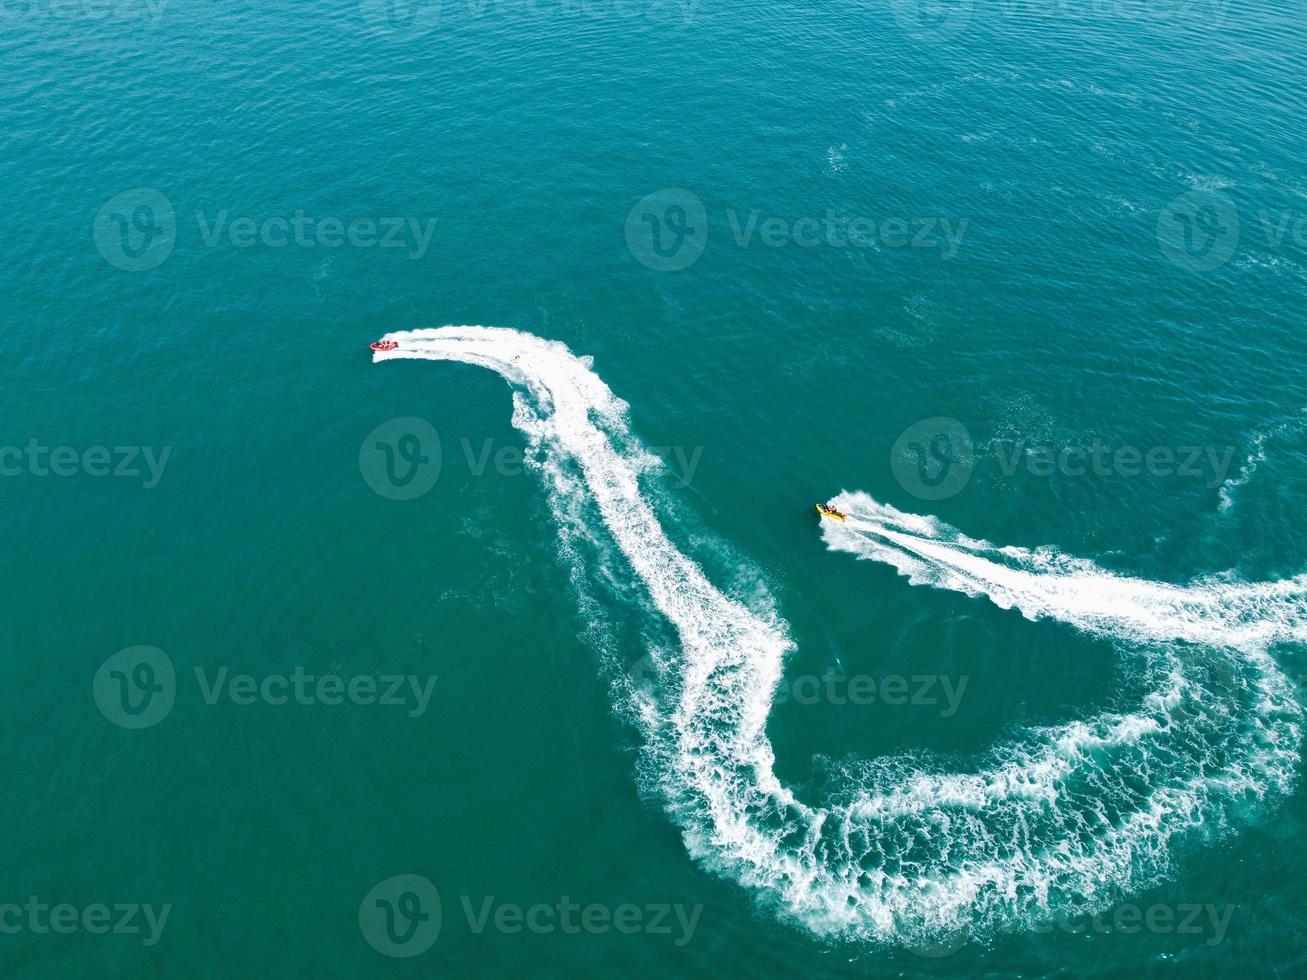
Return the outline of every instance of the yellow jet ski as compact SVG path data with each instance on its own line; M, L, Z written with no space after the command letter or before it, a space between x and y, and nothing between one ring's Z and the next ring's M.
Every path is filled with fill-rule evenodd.
M818 503L816 508L820 515L841 522L845 521L847 515L830 506Z

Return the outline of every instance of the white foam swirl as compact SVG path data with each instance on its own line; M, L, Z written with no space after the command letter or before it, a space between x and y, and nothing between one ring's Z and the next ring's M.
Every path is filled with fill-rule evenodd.
M1219 489L1219 507L1222 512L1229 510L1235 502L1235 496L1239 489L1247 485L1256 473L1260 465L1266 461L1266 443L1270 440L1301 432L1307 424L1307 408L1303 408L1297 416L1284 420L1273 426L1253 432L1250 437L1250 446L1237 476L1225 478Z
M837 498L852 517L846 525L823 524L829 547L891 564L916 583L983 596L999 605L1140 645L1151 692L1135 709L1027 732L994 748L970 771L950 771L918 755L885 757L832 770L825 799L802 801L776 777L766 723L790 641L786 625L724 594L671 541L641 489L640 475L658 463L626 429L626 407L589 367L560 344L502 328L447 327L390 334L400 349L374 355L378 361L412 358L461 361L495 370L516 386L514 424L525 434L549 484L554 511L564 529L585 518L577 503L596 508L604 530L680 642L652 658L660 692L636 702L648 747L645 767L696 860L751 889L780 916L822 936L916 944L964 929L981 934L1033 922L1055 910L1093 910L1166 871L1173 841L1198 826L1219 834L1252 802L1289 790L1297 762L1301 709L1266 646L1278 640L1302 641L1307 614L1304 579L1265 584L1201 583L1183 587L1122 577L1054 552L999 548L966 537L932 519L903 514L856 493Z

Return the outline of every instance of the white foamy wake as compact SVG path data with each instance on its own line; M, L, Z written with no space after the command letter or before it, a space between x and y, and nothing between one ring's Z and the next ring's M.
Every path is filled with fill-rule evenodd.
M675 630L678 643L653 651L655 694L632 696L648 743L642 771L652 780L696 860L752 890L776 914L822 936L911 944L930 943L964 930L981 935L1034 922L1054 912L1092 911L1165 873L1173 843L1196 830L1220 834L1250 805L1289 790L1298 759L1300 710L1267 645L1304 639L1307 597L1304 579L1258 585L1204 583L1180 587L1125 578L1053 552L1000 548L965 537L932 519L903 514L856 493L837 498L852 518L847 525L823 524L829 547L891 564L912 581L983 597L1033 618L1050 618L1139 646L1150 693L1130 711L1102 713L1065 725L1030 730L995 748L970 771L950 771L920 755L885 757L833 769L823 800L801 800L776 778L766 722L790 642L785 624L723 594L669 539L641 486L641 475L659 464L628 432L625 406L583 360L559 344L500 327L449 327L388 335L401 349L375 354L376 361L410 358L459 361L490 368L516 386L513 418L538 462L564 534L594 512L651 603Z
M931 517L906 514L858 492L837 496L835 504L850 516L846 523L823 522L823 537L831 549L891 564L913 584L925 584L987 598L1002 608L1015 608L1029 619L1054 618L1089 632L1146 643L1179 640L1207 646L1260 649L1274 642L1307 642L1307 574L1279 582L1247 584L1214 581L1181 587L1115 575L1089 562L1052 551L995 546L966 536Z
M1234 505L1236 492L1248 483L1256 473L1260 465L1266 461L1266 444L1269 440L1300 432L1307 424L1307 408L1303 408L1297 416L1284 420L1273 426L1255 431L1251 435L1249 449L1237 475L1225 479L1219 489L1219 507L1222 512L1229 510Z

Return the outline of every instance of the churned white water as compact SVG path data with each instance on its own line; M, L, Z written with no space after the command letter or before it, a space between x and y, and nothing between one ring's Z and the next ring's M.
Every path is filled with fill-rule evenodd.
M968 537L931 517L905 514L857 492L835 498L848 523L821 522L829 550L889 564L916 586L957 591L1132 646L1150 689L1131 711L1097 713L1067 724L1026 730L991 748L973 769L957 772L918 753L840 764L826 799L801 800L777 778L766 723L791 641L787 625L725 594L671 541L641 486L641 474L661 464L628 430L627 409L584 360L561 344L504 328L448 327L386 335L401 346L374 359L454 360L493 369L515 386L513 421L529 442L563 532L595 512L652 607L675 630L676 645L652 651L653 677L663 696L627 692L648 745L644 774L682 830L690 854L704 866L749 888L773 914L821 936L907 944L933 943L963 930L978 936L1035 922L1055 912L1095 910L1168 872L1175 842L1199 828L1210 834L1228 833L1250 806L1267 805L1290 787L1298 758L1301 714L1289 683L1268 650L1272 643L1307 639L1307 577L1268 583L1201 582L1179 586L1124 577L1055 551L1000 547Z

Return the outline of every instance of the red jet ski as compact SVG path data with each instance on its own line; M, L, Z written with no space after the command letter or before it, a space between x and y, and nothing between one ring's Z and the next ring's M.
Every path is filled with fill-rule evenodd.
M397 349L399 345L396 341L375 341L370 345L370 349L374 351L389 351Z

